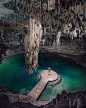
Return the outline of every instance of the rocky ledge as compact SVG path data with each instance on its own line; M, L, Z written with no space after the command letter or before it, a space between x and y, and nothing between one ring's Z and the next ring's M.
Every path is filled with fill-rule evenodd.
M82 91L74 93L68 93L65 91L64 90L61 94L57 94L56 98L55 98L50 102L48 104L44 105L37 106L32 104L29 102L26 103L22 101L23 102L15 101L15 99L12 103L10 100L7 94L5 94L9 91L5 89L1 90L0 91L0 108L86 108L86 91ZM14 98L14 95L11 93L10 95Z

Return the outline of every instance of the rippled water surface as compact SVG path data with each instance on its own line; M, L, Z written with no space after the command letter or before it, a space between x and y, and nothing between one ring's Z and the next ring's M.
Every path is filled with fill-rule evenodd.
M57 57L59 56L51 55L42 53L40 54L39 55L39 68L30 75L28 75L28 73L24 68L24 56L22 55L18 55L5 58L0 65L0 87L7 88L10 90L16 91L20 93L21 94L28 94L37 83L39 80L38 75L39 77L40 72L47 69L49 67L50 67L60 75L61 75L62 79L61 83L53 86L47 86L40 97L39 100L48 100L48 101L53 99L54 98L55 98L57 93L61 93L64 89L65 90L68 92L74 92L79 91L86 90L86 75L85 68L84 68L80 66L75 64L72 60L66 59L62 57Z

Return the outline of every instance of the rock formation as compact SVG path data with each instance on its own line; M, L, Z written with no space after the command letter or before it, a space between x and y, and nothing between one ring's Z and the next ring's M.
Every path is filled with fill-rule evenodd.
M47 51L51 52L67 54L76 55L84 55L86 52L86 44L85 46L86 38L86 1L82 0L78 1L79 0L70 0L72 1L66 0L54 0L52 3L52 0L43 0L45 1L39 0L35 0L37 1L31 0L21 0L23 1L18 0L15 0L3 5L7 8L14 10L14 13L11 14L7 16L3 17L0 18L1 19L0 24L1 22L0 31L0 43L4 45L5 47L9 49L9 51L4 51L6 52L2 55L4 56L6 55L8 56L11 51L11 49L13 53L14 48L16 53L21 51L23 48L23 53L25 49L25 67L28 72L28 73L32 73L32 71L38 67L38 56L39 50L42 51ZM60 31L60 33L62 34L58 35ZM84 64L80 63L85 66ZM10 28L9 26L10 24ZM18 52L17 50L18 48ZM52 52L51 50L52 48Z
M42 102L42 104L38 104L41 102L39 101L40 102L36 102L34 103L35 102L31 102L33 103L35 104L34 105L27 101L27 99L25 102L24 96L21 96L21 100L17 99L19 98L19 95L18 94L14 94L5 89L2 89L0 92L0 108L15 108L13 107L20 108L86 108L86 91L84 91L73 93L68 93L65 91L64 90L61 94L57 94L56 99L55 97L52 101L45 105L41 105L43 104L43 102L45 103L45 101L43 101Z
M38 55L39 51L48 52L53 53L51 52L57 53L62 56L69 57L73 59L78 63L86 67L86 16L86 1L84 0L14 0L7 3L3 4L4 8L9 9L15 11L2 17L1 16L1 11L0 13L0 61L5 57L7 56L21 53L21 51L25 52L25 67L29 74L31 74L33 70L37 68L38 66ZM86 106L86 92L71 93L67 93L64 91L61 95L57 93L57 97L54 99L48 105L39 107L40 108L44 107L45 108L85 108ZM13 94L10 94L13 96L13 100L11 101L16 100L18 101L12 103L11 103L7 95L5 94L1 94L0 92L0 107L4 108L17 107L17 108L22 107L28 107L32 108L38 106L33 106L32 104L28 103L19 102L18 99L19 99L18 95L15 100L15 98ZM6 106L3 102L7 103ZM26 99L22 101L26 102ZM1 6L0 9L1 10Z
M86 19L85 12L86 14L85 3L86 5L85 1L73 1L61 0L55 1L50 0L44 1L39 0L35 1L27 1L21 0L23 1L13 0L13 5L15 9L20 11L30 17L29 22L29 30L28 36L25 37L25 65L26 69L29 73L33 73L31 72L38 67L38 56L40 40L42 42L43 48L47 46L52 47L50 48L55 47L53 48L58 49L58 52L65 49L64 47L63 49L64 43L61 43L65 41L62 37L72 38L71 39L72 43L71 41L72 46L73 50L78 53L78 54L82 52L81 48L82 49L85 51L85 45L80 45L80 46L73 40L76 38L78 39L78 43L84 43L85 33L86 23ZM77 44L75 48L74 46L75 42ZM66 49L69 49L68 46L66 46ZM37 23L39 23L38 25L37 27ZM79 51L76 50L79 49ZM39 31L36 30L38 29ZM43 34L42 32L43 29ZM59 45L57 44L60 43ZM71 48L71 45L69 45L70 46ZM38 36L38 40L37 38ZM42 41L41 39L42 37ZM32 51L33 50L35 51Z
M25 38L25 67L29 74L30 72L30 74L34 71L32 70L36 70L38 66L38 60L39 46L42 35L42 27L40 22L38 21L40 20L38 20L34 18L35 19L31 18L30 17L30 21L29 25L30 23L29 27L30 25L29 29L30 27L30 32L28 34Z

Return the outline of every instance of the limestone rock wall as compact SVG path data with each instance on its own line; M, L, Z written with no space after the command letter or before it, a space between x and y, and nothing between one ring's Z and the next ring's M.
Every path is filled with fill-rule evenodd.
M52 46L54 41L56 40L56 37L58 33L59 29L61 30L62 34L69 35L69 38L70 36L72 40L75 37L82 37L83 33L85 32L86 26L86 20L85 15L86 11L85 7L86 2L81 0L82 1L76 1L78 0L72 1L62 0L54 1L56 0L52 1L51 0L43 1L40 0L34 1L35 0L31 1L26 1L28 0L24 1L22 0L21 2L17 0L13 0L14 7L18 10L19 10L27 15L32 16L35 18L36 17L40 17L43 30L42 39L45 39L45 45L50 45ZM71 30L72 32L71 34L70 32ZM71 26L71 27L68 26L72 25ZM63 26L65 25L66 27ZM76 35L73 34L75 33ZM77 28L77 32L76 30ZM72 37L71 35L72 34Z
M1 60L8 56L17 54L24 53L24 40L25 36L27 33L27 27L21 24L19 24L15 22L11 22L1 21L0 19L0 63L1 61Z
M53 0L55 1L49 0L43 0L45 1L39 0L13 0L13 2L9 5L14 5L10 7L14 7L11 9L14 9L15 13L10 15L8 19L16 20L17 23L21 25L22 25L21 22L23 23L24 29L22 29L22 27L15 26L14 29L12 24L11 27L2 25L1 27L0 25L0 33L1 37L0 38L0 42L6 46L7 47L11 48L15 48L20 47L20 51L25 45L25 66L28 71L29 67L31 68L31 62L33 66L33 68L30 73L31 73L34 68L37 67L38 62L37 58L38 58L39 47L41 50L39 51L48 51L60 53L73 54L77 54L79 55L86 52L86 44L85 46L86 38L86 1L79 0ZM24 41L24 37L25 39L25 44ZM22 18L23 15L24 18ZM13 23L12 21L11 24ZM27 25L24 24L26 23ZM35 23L36 21L36 25ZM30 62L30 66L29 64Z
M17 23L12 24L14 23L12 22L8 22L10 23L5 22L1 22L3 23L0 23L0 44L3 44L7 47L11 48L15 48L19 46L25 47L24 46L24 39L26 32L27 31L25 27L22 28L21 25L17 25Z
M32 0L26 1L22 0L22 1L17 0L13 0L13 4L15 9L19 11L20 11L25 14L31 18L37 18L37 20L39 20L42 26L42 31L43 29L42 35L41 42L40 42L36 40L37 46L38 44L37 48L39 48L39 44L37 43L40 43L40 47L41 49L44 48L47 50L49 49L47 48L52 48L56 51L57 49L57 52L68 53L75 53L79 54L84 52L85 54L86 44L85 46L86 36L86 17L85 12L86 14L85 4L86 6L86 1L79 0L81 1L75 0L55 0L53 1L49 0L45 1L47 0L41 1L43 0L30 1ZM32 43L35 47L35 43L33 35L35 33L34 28L37 30L37 26L36 28L35 24L33 29L32 27L33 23L32 21L32 25L29 23L30 27L29 25L30 35L29 33L28 37L30 40L30 46L32 51ZM30 62L32 59L32 55L35 55L33 54L29 54L28 52L28 54L31 58L30 57ZM27 49L25 46L25 50L27 53ZM27 60L29 59L25 60L28 64L29 64ZM27 64L26 67L28 68ZM35 53L38 54L38 53L39 52ZM29 49L30 51L30 48ZM35 49L34 50L35 52ZM31 65L30 66L31 68Z

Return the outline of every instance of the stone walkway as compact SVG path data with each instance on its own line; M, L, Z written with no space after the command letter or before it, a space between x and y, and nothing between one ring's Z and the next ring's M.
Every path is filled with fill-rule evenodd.
M55 81L59 82L60 80L59 79L61 78L57 73L52 70L51 69L49 73L49 70L45 70L43 71L42 71L40 75L41 79L32 90L26 97L26 95L14 94L10 92L7 91L6 94L5 92L1 92L1 94L5 94L8 96L10 102L13 103L17 102L28 103L29 102L34 105L39 106L48 104L50 101L37 101L42 92L48 83L51 82L53 83Z
M28 95L32 100L37 101L37 100L44 89L48 82L46 81L48 80L43 81L45 80L41 79L32 90Z
M32 90L28 95L28 97L35 101L37 101L37 100L46 86L48 82L52 82L59 79L59 75L55 72L51 70L50 69L50 73L49 70L45 70L43 71L42 71L40 75L41 77L41 79Z

